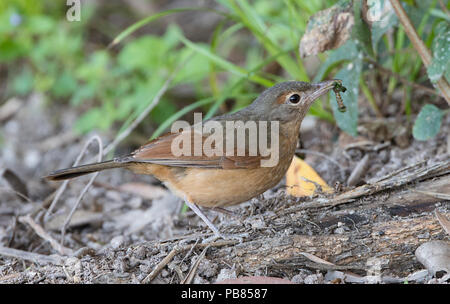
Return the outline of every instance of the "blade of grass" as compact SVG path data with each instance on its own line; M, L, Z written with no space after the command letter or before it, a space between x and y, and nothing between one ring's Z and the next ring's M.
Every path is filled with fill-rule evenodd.
M236 22L240 22L251 31L269 53L272 55L279 53L281 49L278 44L271 40L267 33L263 32L258 28L257 21L249 18L255 13L248 9L252 7L244 0L239 1L239 5L238 6L234 0L230 0L226 2L228 2L235 15L230 15ZM294 79L300 80L309 81L309 78L303 65L304 64L297 64L287 53L285 56L281 56L277 61Z
M216 98L214 97L209 97L197 101L185 107L177 112L171 116L160 125L151 136L150 140L154 139L161 135L164 131L168 129L173 123L184 115L192 111L197 108L207 105L213 102ZM257 94L241 94L236 96L236 98L244 98L253 97Z
M378 106L372 93L362 77L360 77L359 82L361 90L369 102L377 117L383 118L383 115Z
M183 44L195 51L205 56L211 60L220 67L231 73L236 75L245 77L254 82L262 85L266 87L273 85L271 81L257 75L252 75L252 73L243 68L236 65L211 52L212 51L208 49L190 41L182 35L180 35L180 39Z
M184 115L192 111L197 108L208 104L213 102L216 99L213 97L209 97L197 101L185 107L174 114L167 119L160 125L159 126L152 135L150 139L150 140L154 139L162 134L165 130L169 128L169 126Z
M282 56L285 53L290 51L288 50L284 51L283 51L278 54L269 57L250 70L249 74L255 73L261 69L269 63L275 60L278 56ZM227 96L226 94L223 94L223 96L217 100L208 112L205 118L206 119L207 119L213 116L216 112L222 103L226 100ZM233 83L229 88L225 88L222 92L231 92L235 90L246 81L247 81L247 77L243 76ZM275 83L271 82L270 81L270 85L265 86L270 87Z
M217 80L216 70L216 66L211 60L210 62L210 66L209 81L211 89L213 96L217 96L219 94L219 90ZM218 38L224 26L225 22L225 20L221 22L220 22L218 26L216 26L216 27L213 34L210 45L210 49L212 53L216 54L216 51L218 43Z
M160 12L145 18L133 24L128 27L123 31L109 44L108 49L116 45L137 30L144 26L165 16L172 14L189 11L205 11L214 12L224 16L228 15L224 13L210 8L194 7L195 8L189 7L187 8L179 8L171 9L164 11Z

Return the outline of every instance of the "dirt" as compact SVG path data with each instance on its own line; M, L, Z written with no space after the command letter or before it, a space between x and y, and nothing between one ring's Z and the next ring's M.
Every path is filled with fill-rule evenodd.
M448 240L448 236L434 215L435 209L448 217L450 210L449 200L411 194L412 188L449 194L448 180L438 174L388 189L380 189L337 205L325 204L333 200L323 196L296 198L288 196L283 182L259 197L231 209L233 216L211 211L206 212L223 233L240 238L207 242L212 233L191 211L181 212L183 203L152 177L135 175L125 170L112 170L101 173L83 198L64 237L63 247L70 254L62 255L57 246L61 240L61 225L90 177L73 180L61 197L48 221L41 222L59 184L46 182L40 178L53 170L71 166L84 144L92 134L81 136L72 133L71 127L79 114L57 105L47 106L39 94L20 101L21 107L1 123L1 168L9 168L26 187L28 194L20 196L12 190L12 181L0 177L0 246L43 255L34 259L0 255L0 283L142 283L181 283L187 278L194 283L210 283L245 276L261 276L282 278L295 283L329 283L358 281L363 282L400 283L413 274L421 278L416 282L440 282L438 277L419 273L424 267L413 254L419 245L432 240ZM368 125L361 122L360 137L353 139L343 134L333 125L310 118L303 126L300 155L332 186L342 194L352 188L346 186L347 177L366 154L371 156L355 186L373 182L397 170L422 162L426 168L449 160L450 118L447 114L439 135L426 142L418 142L405 135L407 145L387 131L380 140ZM26 222L25 215L30 215L36 225L43 228L47 236L38 235L36 228ZM153 278L151 274L169 254L175 254ZM113 140L115 133L100 134L105 144ZM123 154L133 149L124 142L116 153ZM55 258L51 264L42 260L42 256ZM95 156L96 150L94 146L85 160ZM353 145L362 141L372 140L369 145ZM324 203L323 207L306 207Z

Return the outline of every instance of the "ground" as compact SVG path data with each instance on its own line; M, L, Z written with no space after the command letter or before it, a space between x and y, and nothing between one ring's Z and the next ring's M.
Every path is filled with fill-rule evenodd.
M73 180L59 199L51 215L44 220L46 211L52 202L60 183L47 182L40 178L53 170L71 166L91 134L82 136L72 133L72 125L79 114L60 105L47 106L38 93L24 99L10 99L7 111L4 105L0 110L2 144L0 190L0 283L7 283L211 283L249 276L264 276L264 282L273 282L273 276L292 283L397 282L438 282L442 274L431 276L414 254L419 245L435 240L448 240L448 236L436 217L436 213L449 217L450 171L450 116L445 117L440 133L432 140L421 142L412 139L407 118L366 123L362 114L359 131L360 137L355 139L345 135L332 124L309 118L303 124L299 153L336 191L335 195L298 198L287 195L284 182L260 196L230 209L234 214L224 214L211 211L206 212L222 232L235 238L213 241L209 229L191 211L181 212L183 204L153 177L135 175L125 170L113 170L101 173L84 196L64 235L64 243L60 245L62 224L90 177ZM132 151L138 140L131 138L117 148L116 155ZM116 136L112 131L100 133L105 144ZM95 156L96 148L92 147L85 160ZM352 186L347 186L349 175L353 174ZM352 174L358 164L362 169Z

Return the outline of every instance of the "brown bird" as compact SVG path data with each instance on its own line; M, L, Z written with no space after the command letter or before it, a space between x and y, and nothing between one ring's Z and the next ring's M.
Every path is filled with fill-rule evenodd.
M343 83L339 80L331 80L313 84L305 82L293 81L280 83L266 90L250 105L235 113L215 117L201 123L206 126L208 122L212 122L216 129L204 132L197 123L184 130L173 133L168 133L147 143L131 154L108 161L59 170L45 177L50 180L63 180L107 169L118 168L126 168L138 174L151 174L160 180L175 194L184 199L186 203L213 231L216 236L222 237L219 231L197 206L212 208L233 205L246 201L273 187L281 180L291 163L297 144L301 123L313 101L335 87ZM252 122L260 126L267 122L267 133L252 134ZM270 155L262 149L260 143L271 143ZM195 153L174 154L174 147L183 149ZM227 125L230 121L236 125L232 133L226 133ZM199 142L203 147L198 154L195 145ZM223 136L215 141L210 138L214 134ZM255 145L260 148L255 152ZM240 131L244 136L239 138ZM268 164L271 159L276 161ZM244 139L246 145L241 145Z

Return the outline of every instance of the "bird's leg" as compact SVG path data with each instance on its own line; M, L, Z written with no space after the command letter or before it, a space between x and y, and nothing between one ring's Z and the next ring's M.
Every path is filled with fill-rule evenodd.
M238 240L241 244L243 241L244 237L248 237L248 233L244 233L237 235L223 235L218 229L196 205L192 203L187 200L185 200L186 204L203 220L214 233L214 236L206 239L202 242L206 242L206 243L214 241L219 238L221 238L227 240L233 239Z
M192 203L187 200L185 200L185 202L189 207L192 210L203 220L214 233L215 237L219 238L223 238L222 234L219 231L214 225L207 217L196 205Z
M240 219L240 215L234 212L229 210L222 207L212 207L210 208L206 208L213 211L222 213L229 216L233 217L237 219Z

